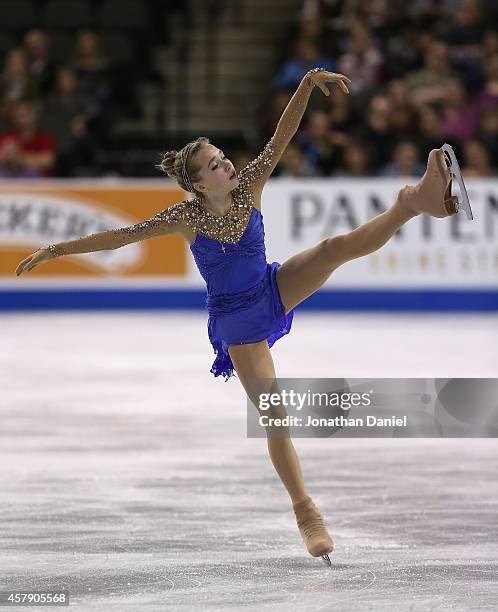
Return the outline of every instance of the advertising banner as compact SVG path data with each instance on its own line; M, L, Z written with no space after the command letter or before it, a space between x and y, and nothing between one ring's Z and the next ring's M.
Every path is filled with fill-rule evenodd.
M324 288L438 288L498 288L498 180L468 180L468 190L474 213L474 220L470 222L462 211L452 217L440 219L423 214L409 221L378 251L350 262L334 271ZM263 210L267 232L268 255L278 261L282 261L330 236L350 232L392 206L398 192L406 183L396 179L328 179L308 181L281 179L268 183L263 193Z
M2 284L19 287L31 284L58 286L69 283L74 286L102 285L111 286L125 286L145 284L184 284L189 268L189 256L183 238L178 235L163 236L127 245L118 249L71 255L55 259L25 275L21 284L14 273L18 262L42 246L76 239L95 233L130 225L152 216L185 197L185 193L168 182L160 181L74 181L0 182L0 276Z
M105 179L99 180L0 181L0 309L51 307L79 307L84 290L86 307L119 307L196 308L205 306L205 284L196 267L187 242L179 235L161 236L113 250L73 255L55 259L19 277L14 274L18 263L40 247L140 222L188 196L170 180ZM491 179L467 180L475 220L469 222L463 212L444 220L421 214L404 225L376 252L349 262L334 271L323 287L303 303L302 307L333 309L417 309L498 310L498 181ZM394 179L276 179L268 181L261 198L268 260L281 262L331 236L348 233L390 208L399 190L409 181Z

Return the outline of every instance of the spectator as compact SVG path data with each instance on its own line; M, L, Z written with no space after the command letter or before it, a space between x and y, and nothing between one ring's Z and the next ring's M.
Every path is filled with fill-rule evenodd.
M392 108L403 107L412 104L411 99L411 93L406 81L399 79L393 79L387 83L386 90L386 94L392 107Z
M56 143L54 137L48 132L38 128L38 111L33 102L26 100L18 103L12 110L12 117L13 129L0 134L0 149L4 147L6 142L13 142L17 144L20 153L16 162L25 168L33 170L43 176L48 176L52 174L55 159ZM13 155L12 148L8 148L8 155Z
M419 133L418 136L418 142L422 157L426 159L430 151L435 148L440 148L444 141L444 137L441 126L441 118L434 106L426 105L419 109L418 118Z
M406 17L419 28L427 28L432 29L436 26L443 16L447 18L442 2L434 2L430 0L415 0L415 1L406 6ZM453 4L454 4L454 0L448 0Z
M295 90L308 70L318 66L322 67L329 71L335 71L334 63L327 57L321 56L315 43L309 39L302 37L296 41L294 56L285 63L272 81L272 89Z
M387 88L387 93L389 101L391 105L391 123L397 139L413 139L417 131L416 118L416 110L412 102L409 88L403 80L396 79L388 83Z
M82 168L92 164L93 157L92 142L87 130L85 109L80 98L75 72L70 66L60 66L57 70L54 90L46 100L40 120L41 125L55 136L57 141L57 163L55 171L57 176L70 176L76 173L80 173Z
M477 104L481 112L482 111L491 106L498 107L498 52L490 56L485 61L485 67L486 79L483 87L477 96Z
M330 117L325 111L315 111L309 117L306 128L298 133L296 138L309 164L323 175L330 174L333 167L337 165L337 152L332 142L332 134Z
M38 29L28 30L24 37L24 46L27 56L27 62L28 70L35 84L38 94L45 97L52 90L54 79L56 66L55 62L51 59L49 50L50 46L49 36L42 30Z
M481 58L485 58L489 57L498 53L498 31L495 29L490 29L485 31L482 41L482 45L480 55Z
M103 53L98 35L88 30L82 30L77 34L75 59L73 65L80 88L80 94L84 105L88 128L92 131L95 136L106 137L112 124L112 98L113 92L111 63Z
M416 113L416 109L410 104L405 104L407 105L394 107L391 116L391 120L393 128L397 135L397 139L411 140L416 137L418 129L416 121L417 116Z
M377 40L382 40L392 36L398 28L399 22L395 11L393 11L388 0L368 0L365 2L358 3L359 15L361 22L365 24Z
M359 141L352 141L344 147L341 166L339 170L335 172L335 176L360 177L371 175L370 149L367 144Z
M450 19L443 21L441 30L446 41L450 46L450 57L452 61L465 76L466 87L474 89L478 87L482 78L481 55L481 44L485 31L484 18L479 0L459 0L456 9L451 12Z
M456 10L452 14L450 19L447 23L445 37L445 41L450 45L452 58L456 60L465 60L479 58L481 53L480 46L485 31L482 9L479 0L459 0Z
M0 142L0 178L4 179L19 178L35 178L40 176L40 172L33 166L28 166L24 163L23 154L18 142L14 140L6 139Z
M26 53L21 47L15 47L8 52L4 64L3 72L0 76L0 111L4 118L8 118L11 110L16 103L22 99L32 99L36 94L36 88L35 83L28 71Z
M335 137L340 133L350 133L355 125L355 119L354 117L351 103L352 97L347 95L331 95L325 99L328 107L327 111L330 117Z
M361 136L363 140L370 143L374 152L373 157L373 165L377 168L385 166L391 158L393 148L396 142L396 134L393 128L391 117L393 110L390 99L384 95L376 95L371 99L365 123L359 128L358 132Z
M429 103L441 101L444 96L444 89L449 80L455 77L456 75L450 64L448 56L448 45L441 41L434 40L428 46L424 55L424 66L419 70L409 73L405 80L411 94L412 102L417 106Z
M369 90L380 83L381 71L383 60L382 55L377 47L374 43L369 31L363 26L357 25L352 32L349 43L349 50L338 59L338 71L343 74L347 75L351 80L350 91L356 94L365 90Z
M400 141L394 149L393 160L382 170L381 175L387 177L421 177L425 171L425 166L420 163L419 158L419 150L416 144L410 141Z
M474 137L477 129L478 113L476 104L469 100L462 83L457 79L451 79L446 84L444 90L442 117L442 132L447 139L453 139L459 141L470 139Z
M470 140L464 143L463 148L464 163L462 171L463 175L467 177L488 177L493 176L496 172L496 170L492 168L489 154L485 146L480 142L476 140Z
M419 68L422 61L421 49L418 43L419 39L419 31L415 23L404 23L393 36L387 39L386 46L386 68L389 80L402 78L406 73L417 70Z
M342 17L348 3L347 0L304 0L302 4L303 4L302 12L304 16L313 16L320 15L320 17L328 21L337 21Z
M273 135L281 116L292 96L291 92L283 91L276 91L270 98L270 105L268 110L264 113L265 117L263 128L264 131L263 138L265 142Z
M317 176L316 172L313 167L306 158L301 148L297 144L290 142L280 159L278 164L279 172L278 177L289 177L296 178Z
M340 21L330 18L324 18L321 16L310 14L309 15L303 14L300 19L299 24L299 35L312 40L316 41L320 53L330 58L338 57L339 53L339 39ZM336 4L343 3L341 0Z
M491 157L491 163L494 168L498 168L498 107L489 107L484 110L480 116L479 127L479 138L486 147Z
M300 28L299 31L299 35L305 39L317 41L322 33L322 23L320 19L316 16L310 15L303 15L300 19L299 24Z

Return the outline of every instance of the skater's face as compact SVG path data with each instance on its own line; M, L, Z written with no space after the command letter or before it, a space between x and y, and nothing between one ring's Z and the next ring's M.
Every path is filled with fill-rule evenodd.
M211 144L202 148L196 155L196 162L200 167L199 173L200 179L193 184L197 190L208 195L220 195L228 193L238 186L239 182L237 174L231 161L225 155L223 150Z

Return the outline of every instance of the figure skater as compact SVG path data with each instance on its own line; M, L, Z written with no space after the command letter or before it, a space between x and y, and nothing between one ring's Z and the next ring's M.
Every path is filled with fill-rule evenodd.
M418 184L401 188L392 207L351 232L326 238L314 246L296 254L282 264L266 261L261 195L266 182L298 128L313 88L317 85L326 96L331 95L326 83L330 82L347 94L350 81L346 76L315 67L305 75L280 118L275 133L258 156L237 173L223 152L203 137L187 144L179 151L169 151L163 154L159 168L195 197L171 205L151 218L127 227L103 232L41 248L20 263L15 271L17 275L33 269L41 263L60 256L118 248L139 241L166 234L179 233L185 238L207 287L208 333L215 355L211 371L214 376L223 376L226 382L235 372L250 398L250 380L274 380L276 376L270 348L274 342L290 331L295 307L322 286L336 269L344 263L371 253L382 247L404 223L423 212L441 218L457 213L459 201L451 195L452 170L457 170L439 148L429 153L426 172ZM309 494L304 482L299 460L290 437L267 435L267 443L271 460L291 499L299 531L310 554L330 564L328 553L334 549L322 516Z

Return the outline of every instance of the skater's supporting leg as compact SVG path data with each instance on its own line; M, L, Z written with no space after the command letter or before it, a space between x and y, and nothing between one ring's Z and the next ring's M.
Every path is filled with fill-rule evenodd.
M332 566L328 555L333 549L333 542L326 528L323 518L306 491L298 458L289 435L280 436L281 430L275 436L270 428L266 428L268 447L271 459L292 500L294 511L299 529L309 553L314 556L321 556L327 565ZM261 342L242 345L229 345L229 352L236 371L248 395L259 411L257 392L278 392L274 366L271 354L266 340ZM258 379L259 383L256 388L254 384L254 379ZM285 416L279 414L273 416Z
M241 345L229 345L229 352L238 376L247 393L257 407L257 399L252 397L252 390L249 384L249 379L264 379L270 381L271 389L275 390L273 381L276 376L272 357L266 340L260 342ZM270 435L267 427L267 444L271 460L279 476L287 490L294 504L306 499L309 495L306 489L298 457L290 437Z
M291 257L283 263L277 271L277 282L286 313L321 287L335 269L346 262L371 253L382 247L402 225L418 214L401 205L400 198L405 190L401 190L395 202L392 207L349 233L333 236L322 241L316 245Z

